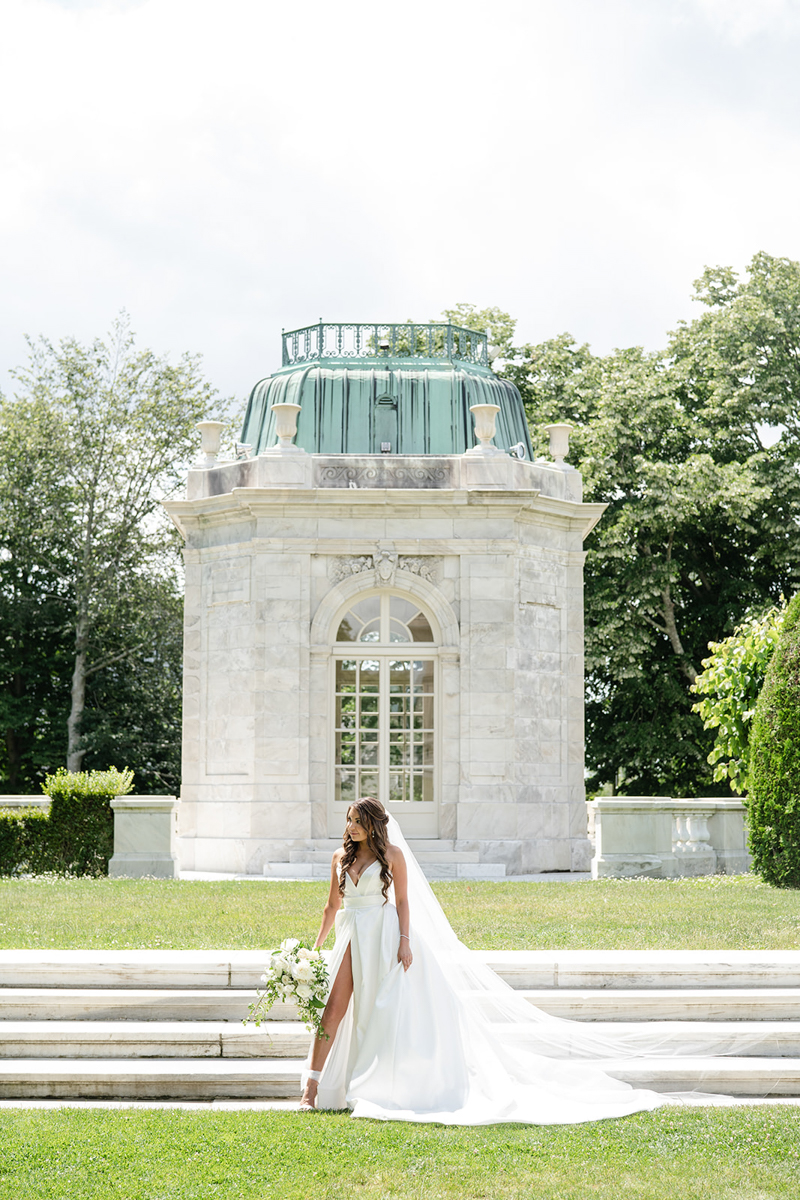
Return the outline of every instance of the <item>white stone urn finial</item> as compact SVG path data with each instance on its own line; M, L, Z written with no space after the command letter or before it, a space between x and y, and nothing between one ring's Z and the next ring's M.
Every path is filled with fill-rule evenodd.
M201 434L201 448L205 458L202 464L204 468L214 468L220 450L221 436L225 424L219 421L207 420L201 422L196 425Z
M549 446L550 452L556 464L563 464L565 459L569 452L569 435L573 427L569 424L552 424L544 426L549 435Z
M285 450L294 450L299 449L292 444L297 432L297 424L298 416L301 410L301 406L293 403L276 403L271 405L271 410L275 415L277 440L276 447Z
M495 404L478 404L470 406L470 411L474 414L475 434L480 444L467 453L502 453L492 444L495 434L496 417L500 410L500 406Z

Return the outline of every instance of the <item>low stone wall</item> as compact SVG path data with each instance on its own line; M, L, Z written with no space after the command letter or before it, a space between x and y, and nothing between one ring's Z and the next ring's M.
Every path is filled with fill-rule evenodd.
M663 878L743 873L749 869L750 861L746 842L745 807L741 800L729 798L678 799L667 797L601 797L590 803L590 826L593 818L595 833L595 853L591 867L593 878L622 878L636 876Z
M51 802L49 797L43 794L27 795L16 795L0 795L0 809L24 809L37 808L48 810Z

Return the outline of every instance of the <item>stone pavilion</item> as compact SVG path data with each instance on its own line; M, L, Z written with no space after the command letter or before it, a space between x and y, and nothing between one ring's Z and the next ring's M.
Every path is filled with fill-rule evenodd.
M327 875L332 847L340 843L347 804L360 795L375 794L394 813L432 876L487 878L530 872L588 870L590 857L583 778L583 540L599 519L603 506L582 503L580 474L565 462L567 426L550 426L553 461L534 461L520 393L491 371L486 335L448 325L319 324L283 335L283 366L252 389L237 460L219 461L219 423L203 423L205 460L189 472L185 499L165 503L186 541L183 767L179 846L182 869L296 876Z

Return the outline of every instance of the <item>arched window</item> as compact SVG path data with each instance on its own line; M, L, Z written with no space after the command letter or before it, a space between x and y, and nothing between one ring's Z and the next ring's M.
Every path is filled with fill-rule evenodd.
M436 836L436 764L435 691L437 647L431 621L414 600L385 591L370 594L353 602L337 622L334 652L334 728L335 732L334 805L345 807L360 796L375 795L401 819L405 832L418 836Z

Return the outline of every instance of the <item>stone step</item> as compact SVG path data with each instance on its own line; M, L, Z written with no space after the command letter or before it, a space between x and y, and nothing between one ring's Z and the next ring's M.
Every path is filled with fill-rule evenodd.
M239 1023L248 1015L248 1005L256 996L251 990L215 989L58 988L2 988L0 992L0 1021L173 1021L180 1022L217 1021ZM274 1020L296 1020L297 1012L293 1006L276 1005L271 1012Z
M89 1059L81 1061L59 1058L29 1058L0 1060L0 1099L195 1099L291 1099L298 1098L301 1060L147 1059ZM598 1060L596 1065L611 1075L633 1085L663 1092L699 1092L732 1096L775 1097L800 1096L800 1059L781 1058L695 1058L619 1060Z
M800 988L800 951L513 951L477 951L481 959L516 989L615 989ZM241 951L219 950L204 951L142 950L100 951L68 950L0 950L0 995L8 988L49 989L221 989L252 989L258 986L266 956L264 949Z
M107 1021L75 1020L23 1021L0 1021L0 1059L27 1058L234 1058L302 1058L308 1051L311 1036L301 1021L264 1021L260 1028L231 1021ZM738 1057L800 1057L800 1021L757 1021L674 1021L657 1030L664 1046L680 1050L692 1039L735 1037L750 1039L745 1050L736 1049ZM635 1034L643 1030L642 1022L597 1022L592 1023L593 1033Z
M515 988L553 988L620 989L669 988L800 987L800 953L792 951L503 951L478 952L483 960Z
M584 1021L759 1020L800 1021L800 988L781 988L567 989L518 989L531 1004L553 1015ZM0 1021L205 1021L242 1022L255 995L253 990L228 988L222 989L0 988ZM292 1005L276 1005L271 1011L272 1020L297 1021L297 1011Z
M265 1022L258 1028L232 1021L141 1021L120 1019L115 1021L70 1020L0 1021L0 1059L23 1058L141 1058L303 1058L308 1051L311 1037L305 1026L297 1021Z
M420 853L420 865L428 881L464 879L488 881L507 878L505 864L479 863L477 852L473 861L465 861L466 853L454 852L452 861L444 854L428 855ZM321 856L321 861L308 861L308 854L302 853L302 861L278 862L270 861L264 865L263 872L265 878L276 880L326 880L330 878L330 857Z
M0 1059L0 1097L7 1099L23 1098L186 1099L238 1098L298 1099L302 1059L253 1060L199 1059L162 1059L95 1058L79 1060L60 1058Z
M556 989L520 989L525 998L533 1005L554 1016L583 1021L643 1022L648 1021L800 1021L800 988L674 988L652 989L610 988L593 990L560 988Z
M480 861L479 851L457 851L453 849L442 849L438 848L434 850L416 851L416 858L423 867L429 864L469 863L474 864ZM331 866L331 853L319 850L311 851L297 850L290 852L288 865L305 864L324 865L329 873ZM269 864L276 866L281 864Z
M608 1074L631 1085L660 1092L698 1092L736 1097L749 1096L762 1098L791 1096L800 1098L800 1058L697 1058L666 1059L608 1060L597 1064Z
M463 880L486 881L506 879L506 868L504 863L487 863L458 861L453 863L432 861L421 863L424 874L429 881L441 881L453 879Z

